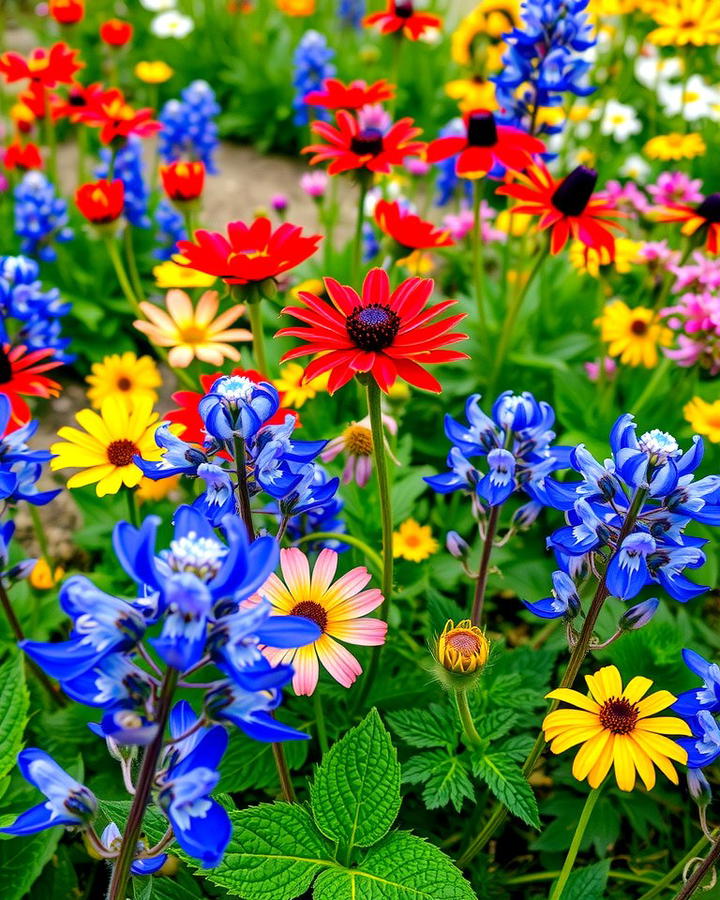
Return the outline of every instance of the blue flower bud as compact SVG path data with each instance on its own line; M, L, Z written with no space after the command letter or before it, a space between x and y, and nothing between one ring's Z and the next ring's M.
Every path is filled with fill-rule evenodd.
M687 780L689 792L692 798L700 808L704 808L709 804L712 794L710 785L701 768L688 768L687 773Z
M449 553L454 557L460 560L468 560L470 552L470 547L466 541L455 531L451 531L447 533L446 542L446 546Z
M630 631L639 629L646 625L653 617L659 605L659 600L656 598L650 598L628 609L621 617L618 623L618 627L623 631Z

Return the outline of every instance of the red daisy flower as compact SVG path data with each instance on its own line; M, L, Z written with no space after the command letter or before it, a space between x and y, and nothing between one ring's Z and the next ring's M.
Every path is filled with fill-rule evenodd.
M30 142L24 145L16 138L5 150L2 160L4 167L9 170L19 169L24 171L43 168L43 160L38 146Z
M539 216L538 228L542 230L551 229L551 254L559 253L571 237L598 251L606 250L612 261L615 251L615 239L610 229L621 229L620 225L611 219L624 216L606 200L592 195L597 181L597 173L593 170L579 165L564 179L555 179L544 166L533 166L525 173L517 175L517 182L499 187L496 194L510 196L522 202L512 208L514 212Z
M85 13L84 0L50 0L48 11L49 15L58 23L64 25L70 25L75 24L82 20Z
M118 47L126 45L131 39L134 31L133 26L129 23L116 18L113 18L101 24L99 31L100 39L109 46Z
M705 229L705 248L709 254L717 255L720 251L720 193L713 193L704 198L698 205L680 205L669 207L665 207L654 213L653 218L659 222L682 222L681 233L687 236L691 236Z
M347 84L335 78L328 78L323 81L322 90L311 91L303 97L304 103L332 110L356 110L370 104L375 104L390 100L395 97L395 87L383 79L368 86L364 80L355 80Z
M0 56L0 72L8 83L27 79L34 85L44 88L51 88L61 83L68 84L72 82L74 74L85 66L76 60L79 51L72 49L64 42L58 42L49 49L37 48L32 51L27 59L18 53L9 51Z
M0 392L8 397L11 407L11 419L19 425L29 422L32 413L22 396L34 396L44 398L57 397L60 391L60 384L42 374L47 371L60 366L61 362L52 358L54 354L53 349L43 349L30 351L23 345L12 346L5 343L0 349Z
M545 146L542 141L517 128L497 124L493 113L487 110L474 110L465 115L466 136L438 138L427 145L426 158L428 162L433 163L446 159L457 154L456 173L460 177L476 179L484 176L497 166L514 171L521 171L533 163L532 155L544 152Z
M300 227L285 222L274 231L269 218L261 217L255 219L250 226L241 221L230 223L227 227L227 238L218 233L201 230L195 232L194 239L197 243L188 240L178 241L178 250L182 257L175 260L182 265L221 278L228 284L248 285L271 279L293 268L311 256L316 251L321 235L303 236Z
M161 130L162 124L152 119L153 110L149 108L135 109L127 103L122 92L115 87L92 96L91 102L79 113L78 120L100 129L100 139L102 143L108 145L119 139L124 140L132 134L145 138Z
M167 165L160 166L160 174L164 190L170 200L181 203L197 199L202 193L204 185L205 167L202 161L194 161L192 162L174 162Z
M396 241L401 247L409 252L415 250L431 249L452 245L453 241L448 231L439 229L432 223L423 219L401 207L397 201L390 202L385 200L379 200L375 207L374 216L376 222L381 230Z
M442 19L436 16L424 13L416 13L412 0L389 0L386 10L366 16L363 20L364 26L369 27L377 25L381 34L398 33L411 40L416 41L422 37L427 29L438 28L442 25Z
M71 123L76 124L81 121L82 114L86 109L99 103L106 91L101 83L93 83L86 86L75 82L67 88L67 96L62 96L54 93L50 95L50 103L52 119L57 120L67 117Z
M123 214L124 206L124 184L122 180L116 179L110 182L106 179L95 181L78 186L75 195L75 203L81 214L91 223L95 225L105 225L114 222Z
M385 174L390 173L392 165L401 164L406 156L418 156L424 147L424 143L412 140L421 133L421 129L414 127L412 118L404 118L393 124L384 135L378 128L361 128L359 120L345 110L339 110L336 115L337 127L325 122L314 122L310 128L328 143L313 144L303 148L302 152L315 154L310 160L311 164L331 160L327 173L332 175L355 169L362 169Z
M201 444L208 438L204 428L204 422L198 411L198 405L201 399L211 391L212 387L218 379L224 377L224 373L207 374L200 374L200 380L203 391L199 392L184 390L173 393L170 398L179 406L164 415L163 419L182 426L183 430L181 436L183 440L190 443ZM231 375L245 377L256 383L267 382L271 380L256 370L247 370L237 367L232 370ZM283 424L287 415L292 415L299 421L299 416L296 411L280 408L276 413L266 424L271 425ZM283 393L279 392L280 402L283 403Z
M365 278L361 298L352 287L342 285L330 277L324 279L330 303L308 292L299 291L299 297L306 307L287 307L282 311L306 323L311 327L290 327L279 330L276 336L293 336L308 342L306 346L295 348L284 354L281 362L310 354L324 354L308 364L304 378L306 382L330 370L328 391L332 394L359 373L369 373L386 394L398 377L419 388L440 393L442 385L422 366L468 358L466 353L444 349L444 345L456 343L467 338L466 334L450 330L466 316L461 313L435 322L434 318L457 302L449 299L425 309L434 286L433 280L416 277L407 279L391 293L388 273L376 267Z

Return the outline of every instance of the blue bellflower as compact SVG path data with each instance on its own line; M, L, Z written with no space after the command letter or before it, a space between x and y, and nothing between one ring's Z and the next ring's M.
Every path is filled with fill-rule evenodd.
M57 256L54 244L72 240L74 233L70 227L67 202L57 194L54 186L42 172L31 171L26 173L14 190L14 210L15 232L21 239L21 251L46 262L53 262Z
M145 165L143 159L143 140L134 135L130 135L127 140L115 153L113 178L121 180L124 186L124 214L128 222L135 227L146 229L150 227L150 219L148 215L149 188L145 180ZM98 178L107 178L113 151L104 147L101 151L102 164L95 170Z
M559 570L552 573L553 590L552 596L533 603L526 601L522 601L528 610L542 618L549 619L562 618L569 621L576 617L582 608L575 584L565 572Z
M294 112L293 122L297 125L307 125L309 121L309 108L304 101L305 96L310 92L321 88L324 80L335 75L336 69L331 62L336 52L328 46L326 37L318 31L308 30L302 37L294 53L293 60L293 85L295 92L292 104ZM325 119L329 119L328 112L318 107L312 107L314 117Z
M213 90L205 80L195 80L182 91L180 100L171 100L165 103L158 117L163 126L158 136L158 151L163 162L168 163L185 159L203 161L208 174L217 174L214 158L215 151L219 142L217 125L215 120L221 111Z

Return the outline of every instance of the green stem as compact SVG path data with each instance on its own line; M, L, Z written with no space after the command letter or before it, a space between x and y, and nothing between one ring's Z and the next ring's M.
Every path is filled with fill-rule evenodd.
M253 541L255 536L249 492L248 490L245 445L243 438L236 434L234 438L234 454L237 483L237 496L239 512L248 533L249 540Z
M269 372L265 350L263 326L262 321L261 301L248 304L248 308L252 334L253 338L253 353L256 365L259 371L265 376L269 376Z
M105 244L119 283L125 298L133 311L138 317L142 316L138 301L134 293L126 272L114 237L105 237Z
M483 340L487 340L487 319L485 310L483 284L484 270L481 211L482 192L480 186L481 182L477 179L474 184L473 197L472 259L473 263L473 280L477 309L479 326L482 333Z
M296 797L292 781L283 746L281 743L272 743L272 750L277 772L279 777L281 790L284 800L289 803L296 803Z
M51 557L46 533L37 508L34 504L28 504L36 539L40 548L41 554L46 561L52 572L53 562Z
M360 539L352 535L338 532L314 532L298 539L294 544L298 545L318 540L334 540L339 542L346 543L362 551L373 564L376 568L379 574L382 574L383 568L383 561L381 556L366 543Z
M555 871L529 873L511 878L504 882L507 885L512 885L529 884L541 881L552 881L559 877L561 871L557 870ZM624 871L611 869L608 873L608 878L621 881L625 881L647 885L656 885L660 883L647 877Z
M648 380L638 399L633 405L632 410L634 415L638 416L648 402L656 396L657 392L658 386L668 371L671 365L671 360L667 357L663 357L656 366L651 376Z
M461 721L466 744L469 746L476 746L482 743L482 739L476 729L469 706L467 696L467 692L463 690L454 690L457 709Z
M472 625L480 626L482 615L489 571L489 565L499 518L500 506L493 506L489 515L478 574L476 581L471 617Z
M134 250L132 231L132 225L128 222L125 227L124 234L124 244L130 277L133 288L133 292L137 299L141 302L145 299L142 285L136 262Z
M171 668L166 671L159 690L159 696L155 720L158 726L157 735L145 750L132 803L118 856L113 869L108 893L107 900L124 900L127 896L127 886L130 874L130 869L136 853L144 816L164 741L164 733L176 685L180 674L177 669Z
M323 707L318 691L316 690L313 696L314 711L316 724L317 736L321 751L323 755L327 754L329 747Z
M550 896L550 900L560 900L576 859L580 846L583 837L591 815L600 793L600 787L591 790L587 797L577 825L565 860L558 879Z
M138 528L140 524L139 517L139 511L137 506L135 490L126 486L125 490L127 502L129 519L133 527Z
M706 875L711 872L720 859L720 839L716 840L708 854L696 868L680 890L675 896L674 900L688 900L700 886Z
M55 127L52 117L48 108L44 120L44 125L48 152L47 169L48 175L53 182L57 184L58 173L57 170L57 139Z
M88 133L89 129L83 126L79 126L76 130L77 142L76 140L77 150L77 175L78 185L85 183L87 176Z
M641 896L638 900L652 900L659 895L662 891L666 889L670 890L670 885L684 872L685 868L690 861L698 856L708 842L708 839L704 834L676 865L659 881L648 891ZM718 836L717 830L714 836Z
M364 220L365 201L368 189L368 185L369 181L365 174L361 173L360 177L358 205L355 232L353 244L352 259L352 280L354 285L357 282L360 272L362 257L362 235Z

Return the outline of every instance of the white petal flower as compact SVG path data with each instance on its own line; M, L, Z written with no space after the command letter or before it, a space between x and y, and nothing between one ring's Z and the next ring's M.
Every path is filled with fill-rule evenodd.
M151 31L155 36L163 38L171 37L178 39L186 37L194 28L194 23L193 19L174 10L161 13L153 19L150 26Z

